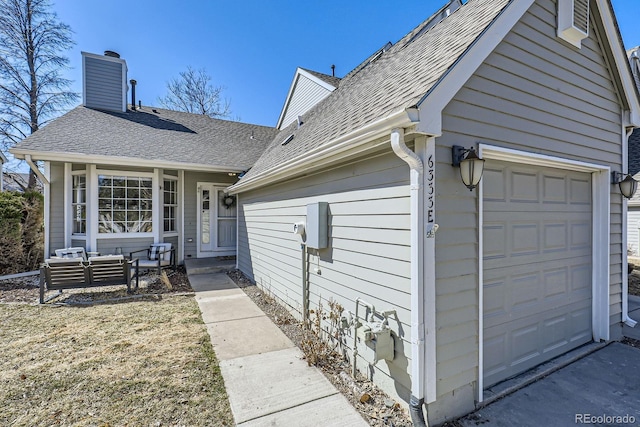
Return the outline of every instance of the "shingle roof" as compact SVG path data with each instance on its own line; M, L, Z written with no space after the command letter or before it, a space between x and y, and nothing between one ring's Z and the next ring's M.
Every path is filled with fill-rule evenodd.
M311 150L356 130L367 124L417 104L446 73L456 61L512 0L469 0L466 4L438 24L426 31L419 32L431 19L425 21L377 58L344 77L335 91L305 114L303 126L297 129L295 123L284 129L277 135L251 170L241 181L249 179L274 168L286 161L303 155ZM291 134L296 135L291 142L282 147L281 142Z
M148 107L124 113L102 111L79 106L28 137L16 146L16 151L27 150L38 152L72 153L93 156L111 156L127 158L134 164L136 159L213 166L245 170L252 166L262 153L267 143L272 140L276 132L275 128L209 118L209 116Z
M339 85L341 79L337 77L318 72L309 69L301 68L305 71L320 79L321 80L330 85L337 88Z

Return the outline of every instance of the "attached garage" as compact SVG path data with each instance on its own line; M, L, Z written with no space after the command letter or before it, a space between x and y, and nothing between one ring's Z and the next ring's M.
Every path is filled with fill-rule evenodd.
M485 169L483 201L483 259L484 281L483 286L484 364L485 386L494 384L592 340L591 314L592 298L592 213L591 174L552 168L537 167L507 162L488 161Z

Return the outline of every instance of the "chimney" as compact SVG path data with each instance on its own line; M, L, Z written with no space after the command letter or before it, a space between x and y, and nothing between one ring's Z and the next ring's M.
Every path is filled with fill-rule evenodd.
M105 51L104 55L82 52L83 84L83 105L90 108L120 112L126 112L127 108L127 68L126 61L120 58L119 54L113 51Z
M131 88L131 107L134 112L136 109L136 99L135 92L137 81L133 79L130 80Z

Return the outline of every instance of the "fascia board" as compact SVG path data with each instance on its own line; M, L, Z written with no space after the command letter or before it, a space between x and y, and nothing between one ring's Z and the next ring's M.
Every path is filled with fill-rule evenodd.
M411 127L415 125L415 117L412 110L401 110L386 117L371 123L341 137L335 139L312 150L299 155L288 161L268 169L245 181L241 180L227 189L232 194L236 194L256 188L294 176L304 171L308 171L310 165L318 166L328 161L332 162L349 152L356 150L389 133L395 127Z
M638 93L625 50L622 44L614 15L608 0L595 0L598 10L609 48L615 62L615 66L621 82L624 95L629 105L629 122L624 126L633 127L640 127L640 102L638 98Z
M280 129L283 120L286 112L290 103L292 95L296 86L301 69L298 66L295 73L282 109L278 120L276 125L276 129Z
M299 68L298 69L298 74L306 77L325 89L331 92L332 92L337 88L332 85L322 80L316 76L303 69Z
M126 165L130 166L156 168L210 172L237 173L247 170L248 166L230 166L212 165L192 163L167 161L150 160L137 158L112 156L94 155L72 153L60 152L43 152L28 150L22 150L13 148L9 150L16 158L23 159L27 156L31 156L35 160L42 160L54 162L64 162L121 166Z

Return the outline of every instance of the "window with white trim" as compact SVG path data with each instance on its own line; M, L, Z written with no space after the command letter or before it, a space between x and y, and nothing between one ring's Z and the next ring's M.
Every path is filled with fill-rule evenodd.
M72 234L86 234L86 216L87 212L86 201L86 174L78 174L73 175L72 182Z
M98 175L98 203L99 233L145 233L152 232L152 177L102 175Z
M164 221L164 233L177 232L177 220L176 222L178 207L177 179L169 179L165 178L163 184L163 191L164 213L163 217Z

